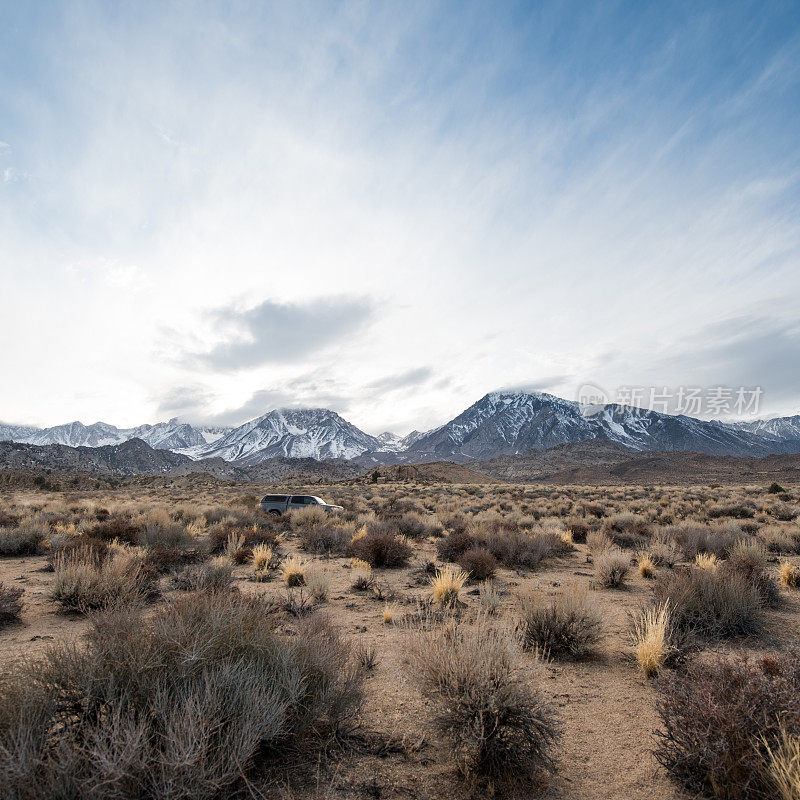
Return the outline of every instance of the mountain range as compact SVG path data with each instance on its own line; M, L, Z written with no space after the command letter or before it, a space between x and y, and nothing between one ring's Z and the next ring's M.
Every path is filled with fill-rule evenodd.
M272 459L341 460L363 469L379 465L449 461L465 463L546 450L555 446L597 440L613 443L632 451L689 451L722 456L764 456L772 454L800 453L800 415L748 422L708 421L615 404L594 407L588 411L578 403L540 392L501 391L489 393L446 424L426 432L415 431L404 437L388 432L373 437L329 409L276 409L237 427L194 426L176 418L163 423L123 429L101 422L90 425L74 422L43 429L0 424L0 440L40 446L61 445L76 448L114 447L138 439L156 450L169 451L195 461L203 460L249 468Z

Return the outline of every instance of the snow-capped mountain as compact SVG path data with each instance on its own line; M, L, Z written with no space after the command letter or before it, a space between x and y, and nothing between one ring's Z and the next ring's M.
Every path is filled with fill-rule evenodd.
M425 434L415 430L404 437L398 435L391 432L385 432L376 437L380 446L377 452L403 452L421 436Z
M100 422L89 425L77 421L39 430L28 436L18 440L27 443L41 446L45 445L58 444L74 447L84 446L95 447L118 444L127 438L121 430L112 425Z
M0 441L20 441L26 437L30 436L38 430L34 427L30 426L12 425L0 422Z
M131 433L127 438L140 438L155 449L162 449L174 451L179 451L208 444L206 438L196 429L188 423L182 423L172 418L169 422L152 425L144 425L124 434Z
M375 438L328 409L276 409L235 428L193 426L174 418L167 422L124 429L100 422L88 426L78 422L42 429L0 424L0 439L42 446L102 447L140 439L155 449L167 450L197 459L218 457L246 467L274 458L355 459L364 468L393 463L479 460L596 439L612 442L637 451L696 451L713 455L757 456L800 452L800 416L732 423L708 421L614 404L595 407L589 413L577 403L544 393L491 392L446 424L425 433L414 431L403 438L388 431Z
M190 454L198 458L219 457L244 464L255 464L269 458L280 457L326 459L340 458L347 459L354 458L367 451L379 449L380 445L378 439L363 432L334 412L326 409L295 409L285 408L274 410L240 426L210 445L192 450Z
M562 399L545 393L493 392L485 396L448 423L418 438L403 454L403 461L418 461L452 459L461 460L490 458L498 455L519 454L531 449L541 450L558 445L594 439L603 439L618 443L632 450L691 450L720 455L763 455L781 452L800 452L800 441L786 440L774 435L753 432L715 421L707 422L684 416L664 414L644 409L610 404L593 409L594 413L584 414L579 403Z
M732 427L764 436L772 436L784 440L795 440L800 441L800 415L747 422L733 423Z
M124 429L102 422L86 425L78 421L42 429L20 426L10 426L0 425L0 441L7 440L42 446L58 444L74 447L99 447L119 444L137 438L144 441L153 448L178 452L207 445L229 432L231 428L198 428L174 418L167 422L142 425L134 428Z

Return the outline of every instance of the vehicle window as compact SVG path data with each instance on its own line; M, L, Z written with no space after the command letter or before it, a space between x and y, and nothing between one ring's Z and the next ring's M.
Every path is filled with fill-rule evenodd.
M262 502L285 502L286 498L286 495L266 495L262 500Z
M290 502L293 504L304 504L306 499L302 496L292 496Z
M325 502L320 498L315 496L311 496L313 497L310 497L310 501L315 504L324 505L325 505Z

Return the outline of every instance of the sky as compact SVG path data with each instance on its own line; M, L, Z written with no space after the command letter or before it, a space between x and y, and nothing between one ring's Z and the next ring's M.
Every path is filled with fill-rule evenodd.
M800 413L800 5L796 2L344 2L0 2L0 420L47 426L77 419L131 426L177 416L192 422L237 424L281 405L331 407L367 432L424 430L447 421L490 390L534 388L574 400L587 382L614 398L623 387L761 387L761 416Z

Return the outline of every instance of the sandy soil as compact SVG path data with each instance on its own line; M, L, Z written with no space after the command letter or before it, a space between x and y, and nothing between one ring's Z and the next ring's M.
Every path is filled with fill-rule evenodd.
M375 646L379 662L365 681L364 747L334 750L323 764L294 765L281 779L287 784L266 789L265 796L300 798L425 798L441 800L470 796L448 758L447 744L432 726L432 709L415 684L406 653L408 627L383 624L382 614L386 598L398 604L398 617L414 611L416 600L430 595L428 580L421 567L437 555L431 542L416 544L413 560L406 569L373 571L384 597L353 591L348 558L312 558L300 552L291 538L281 547L284 554L298 553L331 578L330 599L324 606L348 636ZM655 688L636 668L627 639L628 613L650 598L649 584L632 569L627 588L620 590L590 590L590 597L604 616L606 635L596 658L584 661L558 660L535 670L532 657L524 656L520 665L558 708L563 727L557 771L543 790L523 791L518 797L542 796L548 800L663 800L682 797L650 753L659 722L654 709ZM34 657L58 638L75 639L86 630L86 620L78 615L63 615L48 597L52 578L45 556L0 559L0 582L25 588L22 621L0 628L0 670L19 657ZM590 586L592 570L585 545L578 545L572 554L548 563L540 571L520 573L500 568L495 581L508 611L517 592L534 588L551 595L572 580ZM785 603L769 613L767 630L760 640L719 645L719 652L773 650L800 644L800 599L784 590ZM287 591L276 574L266 584L249 581L250 565L236 567L236 585L240 591L284 597ZM478 602L471 586L463 596L468 605ZM381 753L379 743L403 744ZM166 598L172 594L163 580Z
M606 590L590 592L605 616L607 635L600 656L588 662L553 661L534 676L560 711L564 732L557 772L543 796L549 799L593 800L601 798L659 799L680 797L650 756L651 734L658 723L653 708L653 689L631 662L625 639L626 613L647 596L647 586L637 575L628 590ZM430 723L431 714L414 683L402 643L410 633L401 626L382 623L383 601L352 591L348 558L314 559L315 567L330 575L333 590L326 606L346 632L375 646L380 661L366 681L365 727L386 739L404 739L407 752L383 757L344 753L340 764L319 773L321 795L334 786L333 796L414 797L442 800L465 795L448 760L446 746ZM0 582L25 588L25 606L20 623L0 628L0 663L6 664L21 656L34 656L57 638L79 637L87 626L82 616L61 614L47 596L53 573L46 571L45 556L0 559ZM567 580L590 581L583 545L577 552L540 572L521 575L501 569L496 583L506 587L505 602L510 604L512 593L532 586L551 593ZM399 616L413 608L413 599L428 595L426 578L414 571L435 553L431 545L421 545L415 564L403 570L375 570L385 594L400 604ZM237 585L242 591L282 596L286 591L277 579L261 585L247 579L247 566L237 568ZM305 790L293 781L293 796L305 796ZM474 596L466 595L467 602L476 603Z

